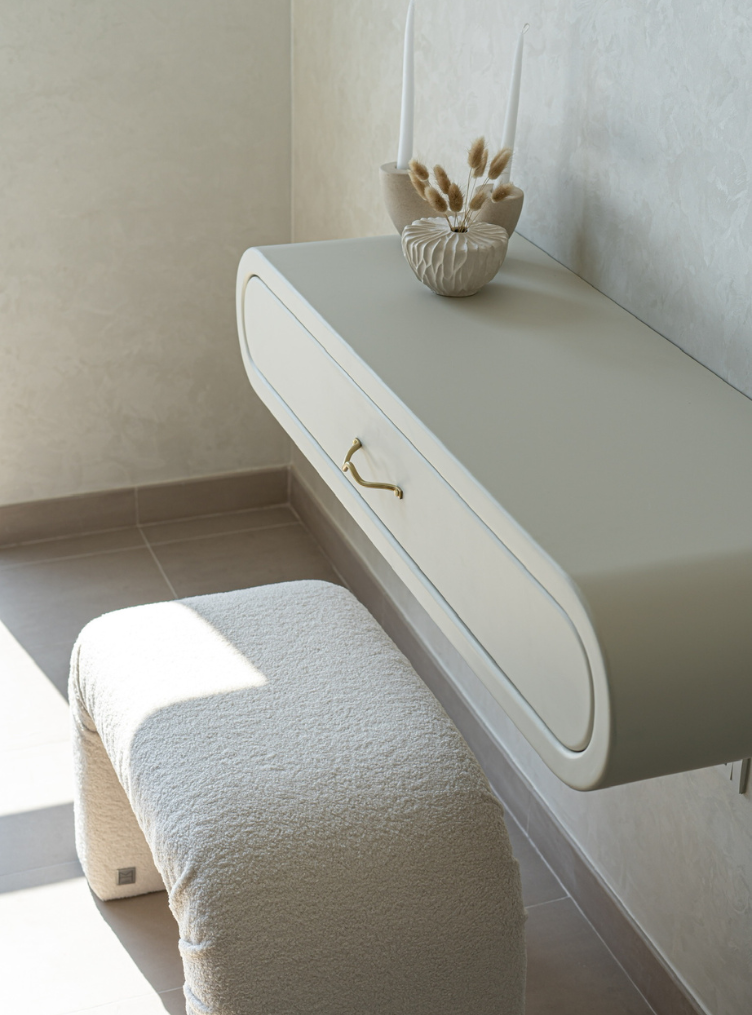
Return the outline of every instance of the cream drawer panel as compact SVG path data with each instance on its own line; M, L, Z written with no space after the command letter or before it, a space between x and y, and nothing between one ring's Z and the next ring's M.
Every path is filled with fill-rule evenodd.
M252 278L246 290L245 316L249 351L255 366L332 460L340 464L355 436L364 443L353 459L363 478L398 484L405 492L401 501L388 491L357 489L425 575L563 745L572 750L582 750L588 744L593 722L593 697L589 667L579 637L564 611L377 407L258 278Z

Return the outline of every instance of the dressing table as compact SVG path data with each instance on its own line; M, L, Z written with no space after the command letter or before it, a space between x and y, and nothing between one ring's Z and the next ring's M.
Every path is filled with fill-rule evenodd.
M439 297L418 283L402 256L399 236L263 247L247 250L240 263L237 290L238 325L244 364L254 389L363 530L549 767L570 786L584 790L720 763L752 754L752 402L518 234L513 236L503 270L478 294L462 301Z

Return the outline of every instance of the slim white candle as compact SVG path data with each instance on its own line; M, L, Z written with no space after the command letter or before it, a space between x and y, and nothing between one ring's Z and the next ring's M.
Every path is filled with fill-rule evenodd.
M518 38L510 83L510 89L502 136L501 147L514 150L519 101L523 51L524 36L529 28L529 24L525 24ZM511 158L501 178L504 181L509 181L511 172L512 159Z
M406 170L412 157L413 145L414 99L414 0L410 0L407 16L404 43L402 97L400 131L397 161L397 169Z

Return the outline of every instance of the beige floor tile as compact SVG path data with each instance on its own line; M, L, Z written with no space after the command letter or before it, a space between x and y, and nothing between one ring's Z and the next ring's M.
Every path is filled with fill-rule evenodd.
M182 988L171 991L165 992L159 995L162 1004L167 1015L185 1015L186 1008L185 1005L185 999Z
M154 551L178 596L182 597L214 593L265 584L302 579L320 579L339 583L337 576L315 542L300 525L292 525L184 541L156 546Z
M69 1015L185 1015L185 1003L182 989L177 989L158 995L153 993L147 996L126 999L101 1006L65 1014Z
M536 905L528 911L527 930L528 965L526 1015L653 1015L652 1011L590 925L570 899Z
M0 759L4 751L13 750L69 740L69 716L67 704L59 692L50 682L37 664L6 627L0 622Z
M0 752L0 816L51 807L72 802L73 796L73 778L70 742L64 741Z
M277 507L260 508L198 518L158 523L142 526L142 531L148 542L153 545L226 533L231 533L297 523L297 518L289 507L282 505Z
M76 859L62 863L20 871L5 875L0 875L0 894L22 891L29 889L84 877L80 863Z
M172 594L149 550L144 548L36 563L0 571L0 619L61 693L66 694L70 654L77 635L87 622L102 613L144 603L172 599Z
M159 992L148 978L155 973L151 965L146 973L138 967L139 956L134 957L100 911L83 878L0 896L0 949L4 966L2 1002L4 1011L26 1015L62 1015L129 999L151 998ZM164 989L176 988L182 985L182 971L174 983L175 966L167 962L163 971ZM164 934L176 933L164 924Z
M74 831L73 804L67 803L34 810L27 810L0 817L0 875L9 875L32 870L38 870L77 862Z
M169 908L167 892L162 891L111 902L94 901L98 911L155 991L160 992L183 986L183 970L179 950L179 934L177 924Z

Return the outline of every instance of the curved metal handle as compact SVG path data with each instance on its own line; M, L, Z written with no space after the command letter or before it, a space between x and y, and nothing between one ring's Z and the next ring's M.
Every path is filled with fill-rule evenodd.
M344 472L350 472L357 483L361 486L369 488L383 489L392 491L398 499L403 499L403 490L397 486L391 484L367 481L362 478L351 461L353 454L363 446L359 439L355 438L346 456L342 466Z

